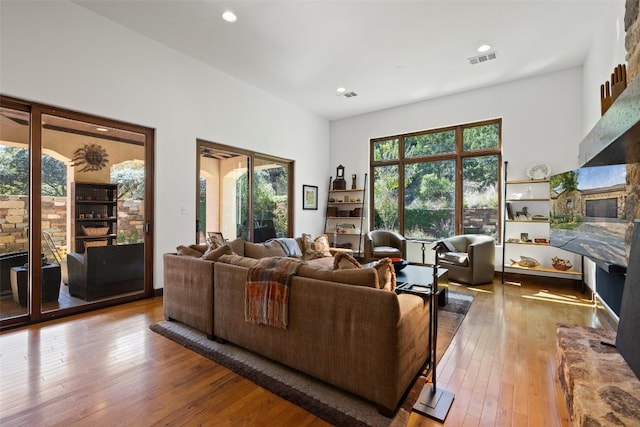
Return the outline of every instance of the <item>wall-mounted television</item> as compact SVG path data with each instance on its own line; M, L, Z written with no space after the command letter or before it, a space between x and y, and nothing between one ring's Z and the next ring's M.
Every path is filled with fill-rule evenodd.
M625 213L626 194L626 164L601 166L585 167L550 176L551 213L550 245L591 258L595 261L603 261L608 264L626 268L628 264L625 246L625 233L628 223Z

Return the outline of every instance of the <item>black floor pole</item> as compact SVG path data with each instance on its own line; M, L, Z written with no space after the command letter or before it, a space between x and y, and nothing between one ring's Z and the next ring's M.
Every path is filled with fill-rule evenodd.
M436 348L437 340L438 310L438 266L436 263L433 267L433 280L431 289L430 302L430 359L432 382L431 388L423 387L419 397L413 408L416 412L437 420L443 422L447 415L455 397L453 393L443 390L437 390Z

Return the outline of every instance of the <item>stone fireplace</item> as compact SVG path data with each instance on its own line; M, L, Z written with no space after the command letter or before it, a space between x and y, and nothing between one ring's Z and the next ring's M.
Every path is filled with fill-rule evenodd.
M624 20L626 35L625 40L627 67L627 84L631 83L640 73L640 20L639 16L640 8L640 0L626 0L625 18ZM628 219L640 218L640 163L627 163L627 198L625 214ZM628 256L634 224L630 222L627 227L625 238ZM635 143L640 144L640 139Z
M557 331L557 346L558 374L573 424L583 426L640 425L640 380L628 364L636 365L637 359L627 362L620 352L628 356L637 343L633 339L638 335L627 332L636 327L636 318L627 316L621 319L621 325L626 322L626 327L618 331L618 337L625 337L617 342L615 332L607 332L600 329L583 328L575 326L559 325ZM640 123L631 123L624 137L606 141L608 154L597 160L604 163L613 150L626 154L627 170L626 204L624 213L629 223L625 237L628 257L633 237L633 220L640 217L640 131ZM627 60L627 91L633 82L633 91L637 91L640 78L640 0L626 0L625 21ZM627 284L633 275L632 285L638 281L638 229L636 233L633 259L629 259L629 276L625 279ZM628 299L627 308L635 303L633 299ZM596 159L602 152L591 157ZM611 345L615 342L618 351ZM616 143L618 147L610 149Z

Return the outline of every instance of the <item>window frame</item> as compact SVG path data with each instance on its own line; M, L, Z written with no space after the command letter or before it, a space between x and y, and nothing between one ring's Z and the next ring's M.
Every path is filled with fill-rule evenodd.
M199 230L200 226L199 220L201 213L200 202L200 180L201 170L200 159L202 150L206 148L246 156L248 159L247 167L248 179L248 207L247 218L254 218L254 167L256 163L261 161L277 163L287 170L287 183L288 187L287 192L287 237L293 237L294 225L294 214L295 210L294 201L294 181L295 161L293 160L232 146L197 138L196 143L196 206L195 210L196 218L196 243L202 237L201 232L207 230ZM254 227L252 221L249 230L249 241L254 242ZM233 240L236 236L229 236L228 239Z
M454 160L455 166L454 213L455 222L454 229L456 235L463 233L463 162L465 158L489 156L497 156L497 178L496 187L498 199L497 208L496 239L499 244L502 240L502 232L501 227L503 211L501 207L503 202L502 197L502 118L486 120L407 133L374 138L370 139L370 173L369 197L371 213L369 223L369 228L374 230L375 222L375 167L398 165L398 232L405 235L405 165L446 160ZM455 136L455 152L421 155L413 157L405 157L405 139L426 134L446 132L454 130ZM488 125L498 125L498 139L496 147L464 151L463 142L463 133L464 129L479 127ZM398 155L396 159L374 160L375 148L375 143L398 139Z

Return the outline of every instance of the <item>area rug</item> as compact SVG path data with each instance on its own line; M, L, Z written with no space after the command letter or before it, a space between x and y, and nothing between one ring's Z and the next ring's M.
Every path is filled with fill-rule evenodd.
M277 395L299 406L334 425L345 426L406 426L412 408L427 380L428 371L417 378L394 417L390 419L379 414L374 404L349 393L317 380L309 376L267 359L229 343L221 344L208 339L205 334L178 322L164 321L150 325L150 329L204 356ZM473 296L462 292L449 291L448 304L439 310L438 335L436 357L437 362L442 357L463 320L473 300Z

